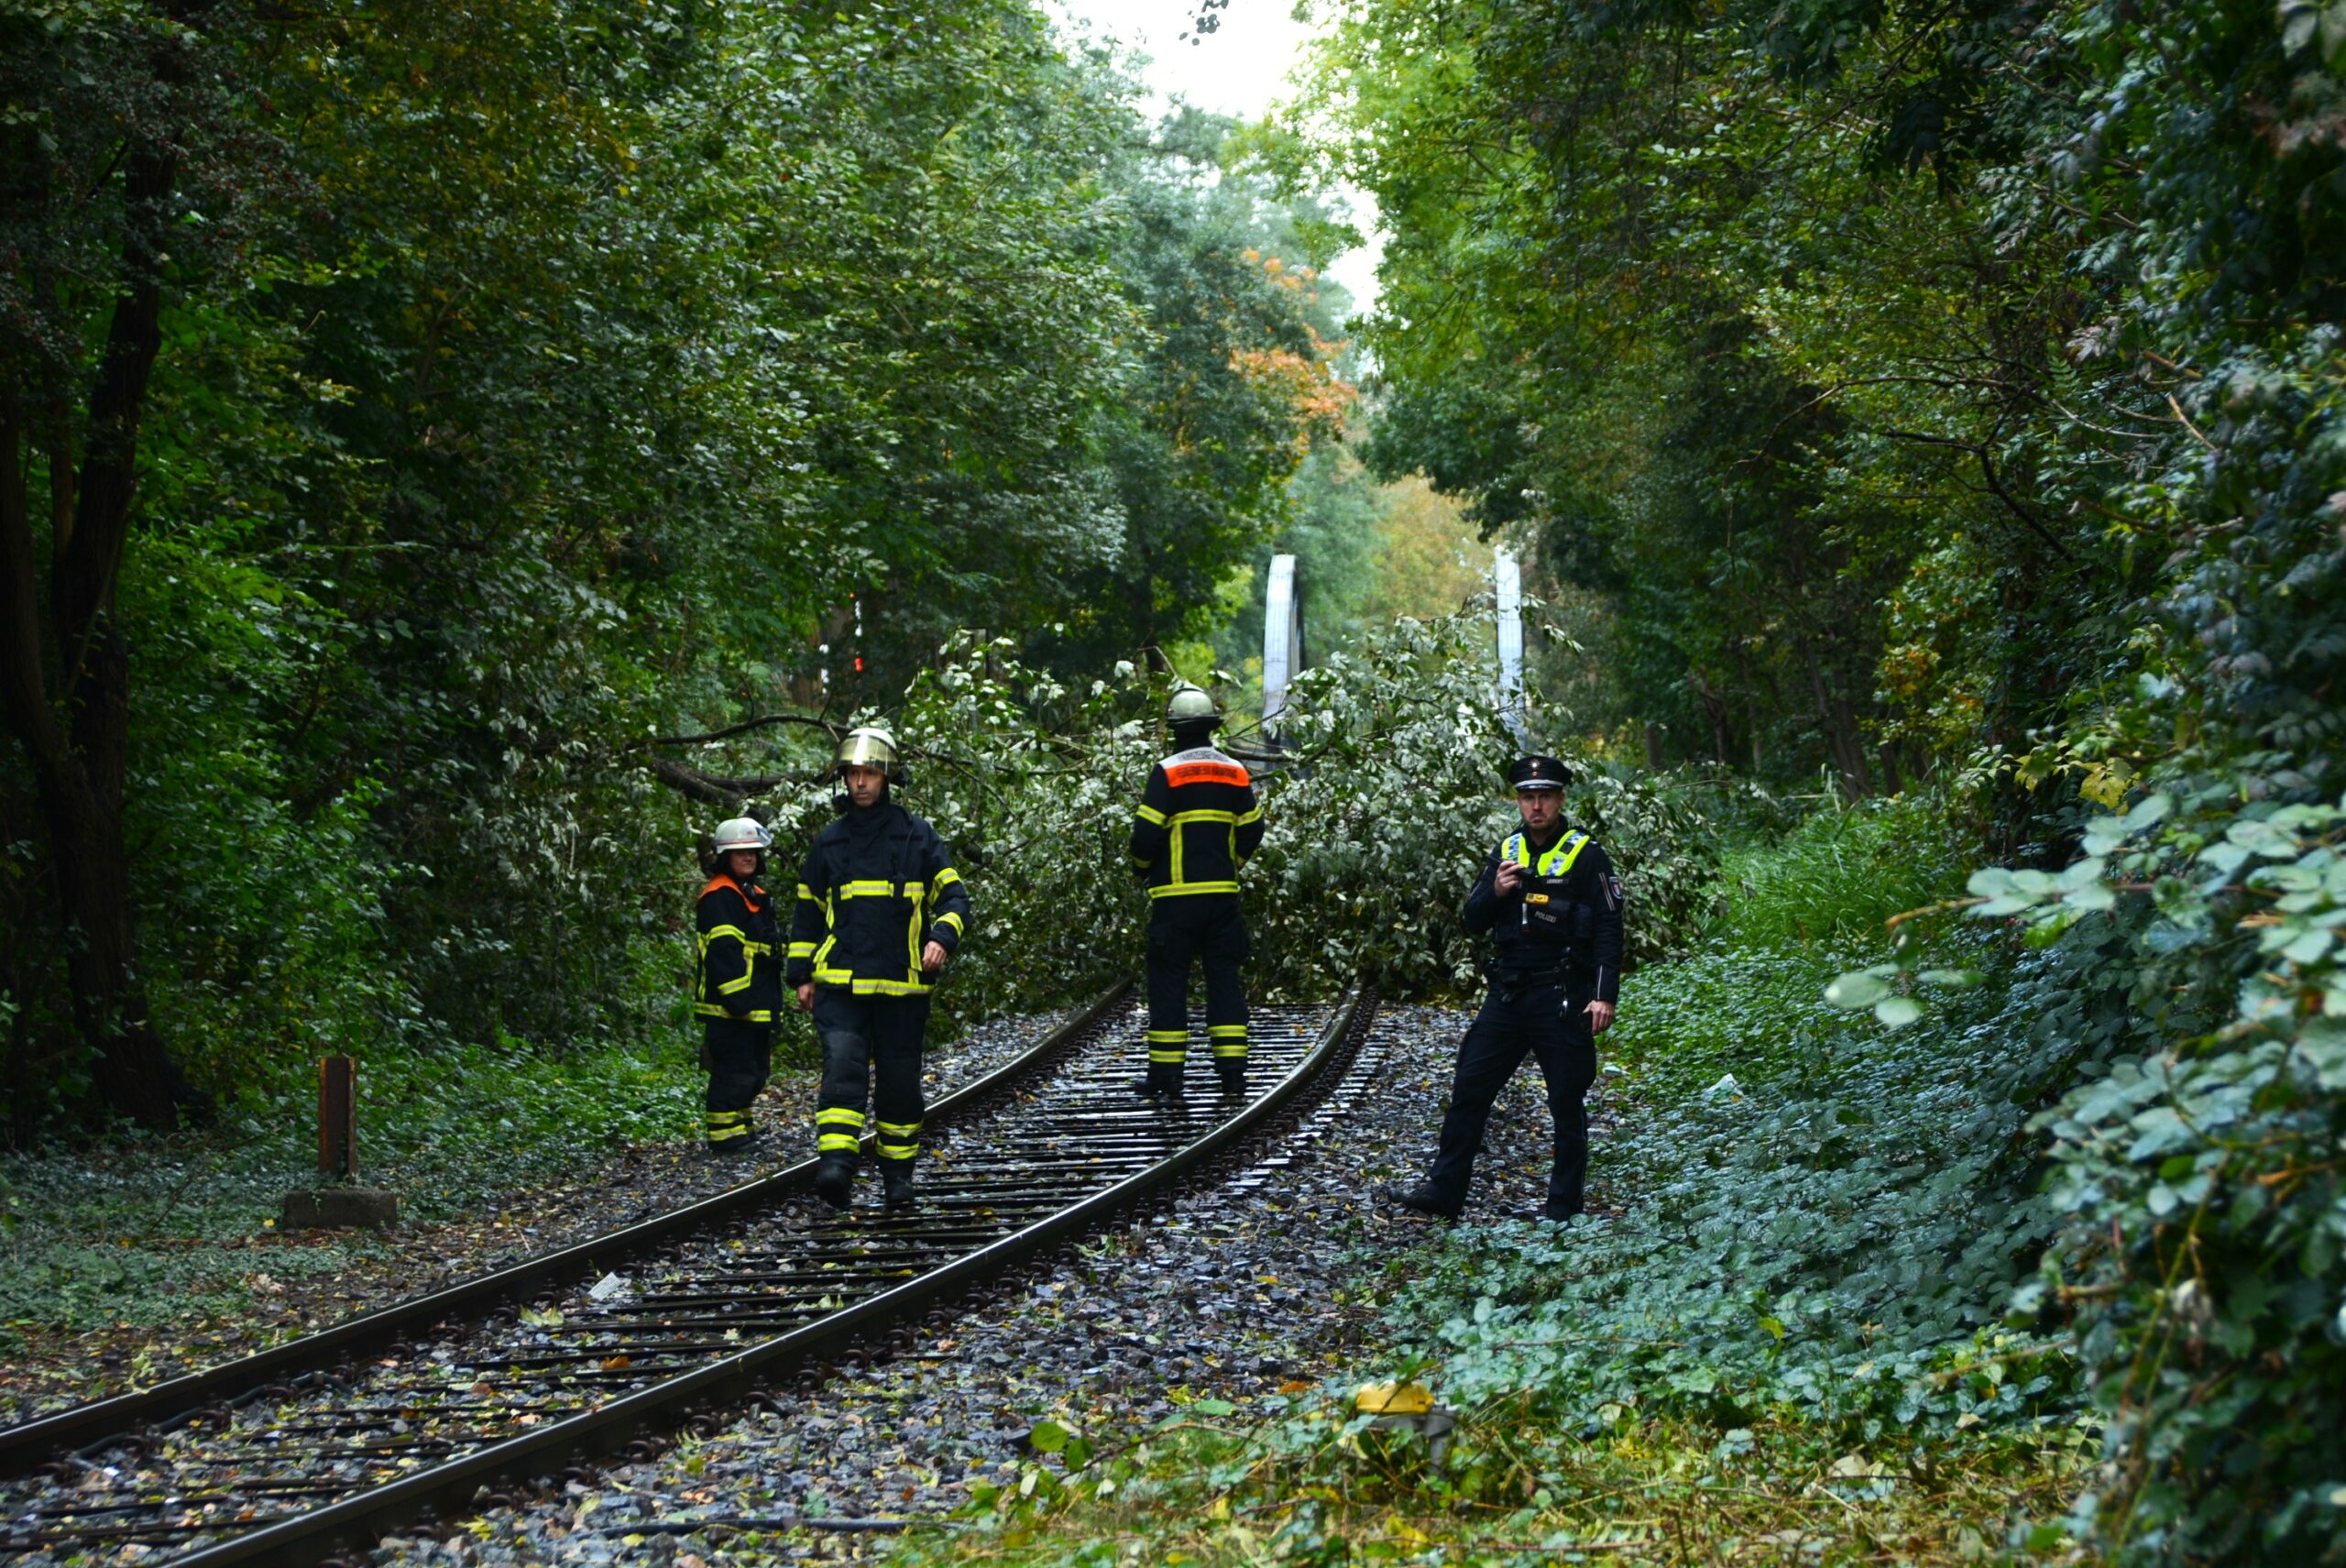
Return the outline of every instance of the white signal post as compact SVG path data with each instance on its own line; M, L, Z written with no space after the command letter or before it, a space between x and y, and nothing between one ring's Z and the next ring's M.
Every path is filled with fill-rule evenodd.
M1297 591L1297 563L1294 554L1274 554L1266 588L1263 667L1263 726L1266 735L1275 735L1277 717L1284 711L1288 684L1303 666L1305 657L1299 597Z
M1521 609L1521 578L1519 560L1511 550L1496 549L1494 559L1499 697L1502 718L1519 746L1529 745L1523 671L1523 631Z

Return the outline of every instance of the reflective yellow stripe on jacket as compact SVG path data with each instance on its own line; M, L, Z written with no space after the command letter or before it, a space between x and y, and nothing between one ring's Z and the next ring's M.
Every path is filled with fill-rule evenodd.
M772 956L775 949L772 944L751 941L740 927L728 924L715 927L696 936L704 985L707 950L720 938L739 941L745 952L743 973L737 979L720 983L717 988L718 995L729 995L747 991L754 981L754 959L760 956ZM738 1019L758 1023L773 1023L775 1014L768 1008L739 1013L704 996L696 1003L695 1014L700 1016Z

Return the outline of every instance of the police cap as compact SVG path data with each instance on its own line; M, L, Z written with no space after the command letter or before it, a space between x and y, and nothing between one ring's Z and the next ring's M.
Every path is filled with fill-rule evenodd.
M1571 770L1556 758L1541 755L1529 755L1518 759L1508 766L1507 774L1508 783L1516 791L1551 789L1562 789L1572 779Z

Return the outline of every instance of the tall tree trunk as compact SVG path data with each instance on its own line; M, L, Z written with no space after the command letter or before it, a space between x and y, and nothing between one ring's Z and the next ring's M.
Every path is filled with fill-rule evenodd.
M50 483L71 488L71 525L55 538L49 598L60 693L53 700L45 679L27 477L17 457L24 424L14 407L0 413L0 638L9 672L0 689L11 725L30 755L51 843L75 1026L93 1055L95 1081L109 1104L147 1126L171 1127L190 1091L154 1032L136 971L123 808L128 729L128 650L115 619L115 588L131 517L139 423L159 339L163 259L157 240L178 171L169 151L148 145L127 161L124 285L114 303L103 361L91 397L78 485L57 454Z
M1729 714L1725 694L1698 671L1690 674L1690 685L1705 710L1712 729L1715 760L1724 768L1732 766Z
M1853 801L1872 794L1872 777L1861 730L1854 711L1824 668L1812 644L1803 638L1798 645L1808 671L1816 705L1818 724L1825 731L1833 762L1847 796Z

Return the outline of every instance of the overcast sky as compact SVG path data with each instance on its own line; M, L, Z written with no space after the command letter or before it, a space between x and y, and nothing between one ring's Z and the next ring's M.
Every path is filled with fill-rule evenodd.
M1287 80L1316 27L1292 19L1289 0L1236 0L1222 12L1219 29L1192 42L1184 38L1196 15L1195 0L1046 0L1050 11L1088 23L1097 32L1114 36L1149 57L1143 77L1158 99L1168 102L1177 96L1201 108L1258 120L1288 92ZM1327 272L1353 293L1358 310L1366 311L1375 295L1374 247L1339 258ZM1374 203L1362 192L1348 192L1357 223L1366 231L1373 222Z

